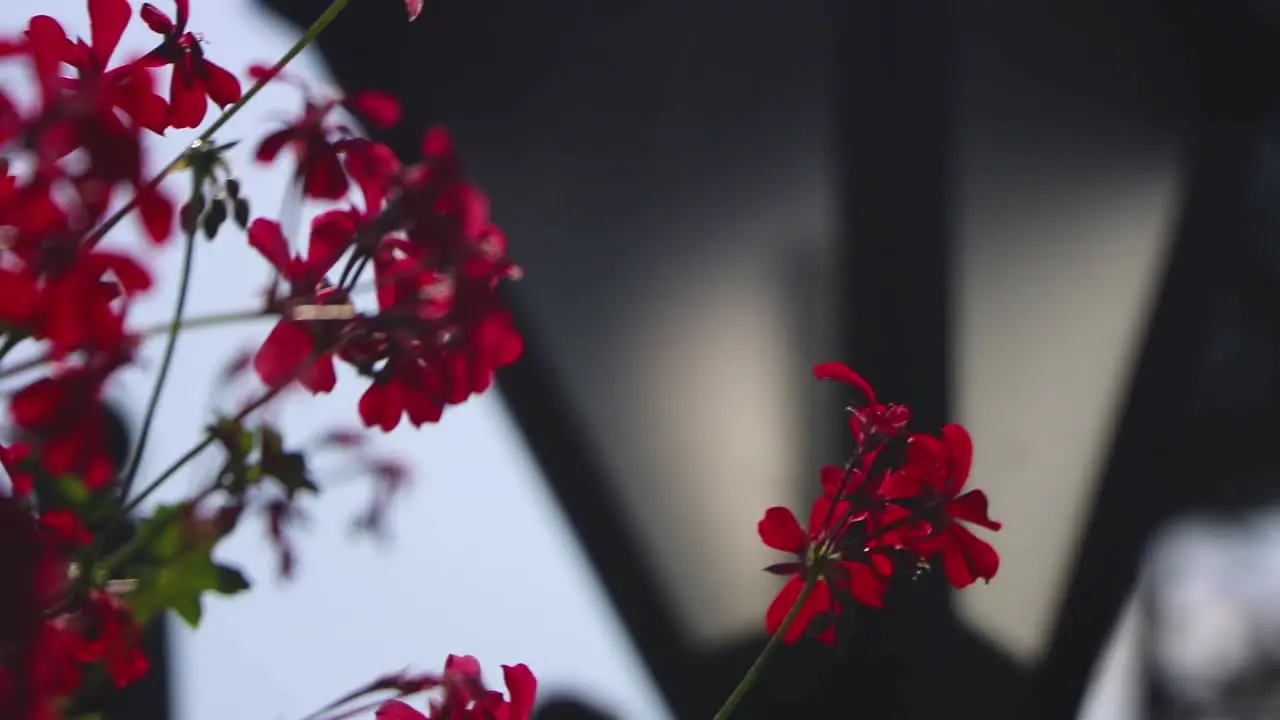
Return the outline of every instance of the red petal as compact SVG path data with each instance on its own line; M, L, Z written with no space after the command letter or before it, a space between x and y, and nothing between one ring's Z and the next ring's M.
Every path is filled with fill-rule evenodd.
M140 12L140 16L152 31L163 35L168 34L175 29L173 22L167 15L150 3L144 3Z
M529 668L523 664L518 664L513 666L502 665L504 680L510 696L510 706L507 720L530 720L536 696L537 684L536 678Z
M203 87L190 75L190 70L179 64L173 67L170 85L169 125L175 128L195 128L202 122L207 110L207 100Z
M307 267L317 278L327 273L353 240L357 228L354 213L344 210L333 210L318 215L312 222L307 261Z
M88 4L93 48L99 60L105 64L118 45L131 17L132 11L128 0L89 0Z
M293 127L287 127L264 138L257 148L256 158L259 162L266 163L272 162L283 148L295 137L296 131Z
M11 415L15 423L26 430L38 430L54 420L67 399L68 389L66 383L50 378L43 378L28 386L13 396L10 406Z
M0 267L0 322L12 325L23 326L31 321L41 299L38 287L34 279L25 274Z
M333 148L322 142L310 143L306 155L305 167L301 168L305 173L304 182L304 193L310 198L335 200L342 198L348 192L349 184L343 166Z
M854 598L860 602L870 607L883 607L884 596L888 589L888 580L871 566L861 562L845 562L844 565L849 575L850 591ZM884 555L877 555L879 559Z
M808 625L816 616L830 611L832 607L830 587L826 582L819 581L813 589L783 637L783 641L790 644L802 638ZM802 577L796 576L787 582L766 611L766 629L771 635L777 633L802 592L805 582Z
M40 519L41 526L51 535L54 542L63 545L89 546L94 539L74 511L54 509L43 512Z
M400 102L391 94L381 91L366 91L353 95L347 99L347 103L351 110L362 116L371 125L379 129L386 129L397 125L401 120L403 113Z
M332 354L327 352L312 362L301 374L300 383L314 394L330 393L336 385L336 376Z
M791 510L785 507L776 506L768 509L758 524L758 533L765 545L774 549L799 555L803 554L808 542L808 537Z
M421 152L424 159L435 161L447 161L453 159L454 151L452 139L447 129L441 125L435 125L426 132L422 141Z
M397 426L404 411L404 400L403 387L399 381L374 381L361 397L358 404L359 413L364 424L369 427L377 427L388 433Z
M860 474L857 470L850 471L838 466L826 466L821 469L821 484L824 495L834 498L838 495L845 495L857 488Z
M947 490L949 495L957 495L968 480L972 465L973 447L971 436L963 426L956 424L949 424L941 428L942 442L946 449L949 469Z
M172 232L175 211L169 200L160 193L154 190L139 189L139 208L141 219L149 237L157 244L162 244L168 239Z
M424 6L424 0L405 0L406 9L408 13L408 18L410 22L416 19L422 11Z
M249 244L259 252L277 271L284 273L290 264L291 258L287 242L284 236L280 225L274 221L260 218L254 220L250 225L247 231Z
M946 542L942 548L942 557L946 573L953 587L960 589L972 584L978 578L989 580L995 576L999 568L999 555L991 545L960 525L951 525L946 534Z
M299 371L310 358L313 348L313 341L306 327L301 323L285 320L277 323L260 349L255 355L253 365L263 382L272 387L279 387L287 384L296 378Z
M216 64L207 60L202 63L201 79L205 90L211 99L221 107L225 107L240 100L242 96L241 86L237 78L227 70Z
M152 282L151 276L144 267L131 257L112 253L98 253L97 255L104 269L109 270L120 284L126 295L134 295L150 289Z
M973 523L994 531L1000 530L1002 526L1000 522L990 519L988 515L988 500L983 491L975 490L964 494L949 503L947 507L948 514L955 519Z
M868 382L854 371L842 363L834 362L817 364L813 369L813 374L817 380L831 380L851 385L865 395L867 404L875 405L877 401L874 391Z
M381 705L377 711L375 716L377 720L427 720L424 714L401 701L397 700L392 700Z

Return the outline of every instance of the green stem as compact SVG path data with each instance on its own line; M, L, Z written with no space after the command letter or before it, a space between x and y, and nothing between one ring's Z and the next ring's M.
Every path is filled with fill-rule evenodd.
M172 319L169 325L168 337L157 376L144 415L137 443L120 485L119 496L122 500L126 500L139 468L162 393L171 366L182 324L193 266L195 241L195 226L188 229L185 239L182 272ZM197 185L203 180L197 175L194 181Z
M260 310L246 310L244 311L234 311L197 316L183 319L177 329L182 331L212 327L246 321L273 318L277 317ZM138 331L140 336L149 337L161 334L168 334L174 326L170 323L152 326Z
M165 482L179 471L189 462L199 455L216 441L217 437L211 432L207 432L202 440L171 464L155 479L124 505L121 515L125 518ZM256 400L244 408L232 420L238 422L244 419L249 415L269 402L289 385L282 385L268 390Z
M268 74L260 79L237 101L225 109L215 121L192 143L192 147L201 145L210 141L215 133L224 127L252 98L299 54L316 39L349 4L349 0L332 0L327 9L315 20L302 37L277 61ZM126 216L136 208L142 195L153 190L167 177L181 166L188 150L184 150L147 183L145 190L138 193L106 220L85 242L92 247Z
M747 693L758 680L771 657L782 643L782 639L799 614L808 597L816 585L816 578L809 578L788 614L778 629L771 637L763 650L714 716L713 720L726 720L730 717Z
M184 319L178 328L179 331L194 330L246 321L272 318L277 317L261 310L245 310L210 314ZM0 370L0 380L25 372L51 362L52 358L47 355L41 355ZM171 333L174 327L170 321L165 323L148 327L138 331L139 335L145 338Z

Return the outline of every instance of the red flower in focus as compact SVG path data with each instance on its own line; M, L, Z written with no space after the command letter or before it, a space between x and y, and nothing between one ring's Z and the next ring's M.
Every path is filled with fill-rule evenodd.
M811 578L815 584L783 638L784 642L793 643L799 640L813 619L829 614L838 615L842 607L834 596L833 589L846 592L862 603L874 607L881 606L888 587L887 577L892 570L891 562L883 554L866 553L865 558L849 560L842 557L839 549L844 530L852 519L852 506L846 501L835 502L825 494L812 505L807 532L787 507L770 507L758 525L758 533L766 546L797 555L798 561L770 566L769 571L790 576L767 610L766 627L771 634L777 633L800 597L806 582ZM834 626L829 626L817 636L828 645L835 642Z
M149 668L149 662L141 649L142 626L134 620L129 608L113 595L102 591L92 591L85 609L85 616L89 624L91 640L87 640L79 649L78 657L81 662L104 662L108 674L118 687L124 687L143 677Z
M892 404L886 405L879 403L876 395L870 384L856 372L841 363L829 362L816 365L813 370L815 378L822 380L832 380L850 385L862 395L862 400L851 407L850 425L855 438L861 444L866 443L872 447L862 448L865 453L889 439L900 435L910 420L910 411L906 406Z
M345 196L350 185L339 154L352 131L344 127L330 127L326 120L332 110L342 104L377 129L386 129L398 124L403 112L398 101L387 93L372 91L354 94L345 99L315 100L302 83L295 82L304 92L304 109L302 115L292 123L266 137L257 147L257 159L264 163L272 163L283 149L290 148L296 159L295 179L301 182L304 195L312 198L337 200ZM272 76L271 68L255 67L250 72L258 79Z
M312 223L309 249L306 258L292 255L279 223L263 219L256 219L248 229L249 243L264 256L290 285L289 298L282 303L284 314L254 357L253 365L263 382L275 388L297 379L313 393L330 392L336 383L332 352L326 352L313 362L312 357L321 345L318 341L332 339L329 331L334 320L308 318L307 313L328 306L341 308L349 306L345 293L329 285L323 278L352 240L356 227L350 216L343 211L331 211L315 218Z
M376 713L377 720L529 720L536 699L537 681L530 669L523 664L502 667L509 698L499 691L487 689L482 682L479 663L474 657L450 655L446 662L445 671L440 683L443 690L442 698L432 701L428 712L424 713L399 700L393 700L383 704Z
M175 0L176 21L149 3L143 5L140 15L151 30L163 36L162 43L142 58L139 63L147 67L172 66L168 124L175 128L195 128L202 122L207 110L206 96L223 108L241 99L241 85L232 73L205 58L198 38L186 29L189 17L189 0Z
M907 463L887 477L881 491L886 498L902 500L929 525L928 533L915 535L909 542L913 550L926 557L940 554L948 577L954 588L964 588L979 578L989 581L999 570L999 555L991 545L978 537L960 522L968 522L996 531L1002 524L989 518L987 497L981 490L963 491L968 480L972 462L973 448L970 434L960 425L950 424L942 428L941 438L923 434L911 435L907 447Z

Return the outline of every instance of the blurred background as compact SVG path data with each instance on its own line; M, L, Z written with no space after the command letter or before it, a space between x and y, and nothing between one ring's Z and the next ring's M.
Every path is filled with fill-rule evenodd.
M753 693L742 718L1264 718L1280 710L1280 454L1276 454L1280 317L1280 3L1260 0L1046 0L1037 3L840 0L753 2L654 0L433 0L411 26L396 1L353 7L300 62L317 84L391 90L408 104L404 129L382 137L410 157L428 123L447 121L528 274L510 293L529 341L527 357L500 377L500 394L473 401L423 433L395 432L385 444L424 478L394 515L385 547L350 543L332 493L299 543L304 562L293 585L275 584L261 537L237 537L225 556L257 569L263 591L211 605L201 633L169 632L169 680L128 697L138 718L297 717L388 668L437 665L450 650L474 653L487 663L527 661L544 681L543 718L709 718L764 644L762 613L776 588L754 528L765 506L810 500L819 466L841 458L840 397L809 379L813 363L837 358L859 369L886 397L912 405L923 426L959 420L976 436L975 480L991 497L1003 562L997 582L953 595L929 577L879 611L857 613L842 647L788 649ZM235 69L276 57L323 8L312 0L225 1L216 13L197 0L192 23L206 34L209 56ZM181 367L202 384L248 330L183 340ZM208 251L228 271L204 287L209 308L223 309L233 274L242 247ZM339 389L328 417L316 410L290 421L316 427L350 417L356 391ZM140 406L143 378L118 392L124 428ZM265 96L258 111L291 114L298 99L286 91ZM195 425L202 410L176 398L167 421ZM261 135L264 115L248 115L227 134ZM40 2L0 11L17 28ZM151 453L170 457L188 442L167 436ZM163 287L153 307L157 319L169 310Z

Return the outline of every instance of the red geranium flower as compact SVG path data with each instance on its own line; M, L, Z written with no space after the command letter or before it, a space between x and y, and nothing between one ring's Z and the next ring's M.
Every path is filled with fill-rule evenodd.
M399 700L393 700L383 704L376 713L377 720L529 720L536 699L537 681L530 669L523 664L502 667L509 698L499 691L487 689L482 682L479 662L474 657L450 655L446 663L444 675L441 679L442 697L431 702L428 713L424 713Z
M84 611L92 637L79 650L78 657L83 662L104 662L108 674L118 687L124 687L143 677L149 668L149 662L141 649L142 627L133 617L129 608L113 595L102 591L92 591Z
M857 373L841 363L827 362L815 366L813 370L816 379L841 382L851 386L861 394L860 400L850 407L850 426L856 440L861 444L865 442L873 447L862 448L865 452L902 433L910 420L910 410L905 406L893 404L886 405L879 402L871 385Z
M787 507L770 507L758 525L758 533L766 546L797 555L798 561L770 566L771 572L790 576L766 612L766 628L772 634L777 633L799 598L807 580L811 577L815 585L783 637L784 642L793 643L799 640L813 620L825 615L837 615L843 610L832 589L848 592L860 602L873 607L881 606L888 587L887 578L893 567L885 555L873 553L852 560L842 557L839 550L842 533L852 519L852 506L846 501L835 502L825 494L812 505L807 532ZM817 638L828 644L834 643L835 635L832 625L821 632Z
M277 387L297 379L313 393L329 393L336 383L332 352L326 352L308 366L317 348L317 333L325 333L327 320L309 320L295 314L304 306L345 305L345 295L325 282L324 276L345 250L355 232L355 224L344 211L332 211L316 217L312 225L307 257L292 256L279 223L264 219L256 219L248 229L249 241L273 266L290 285L289 298L282 303L285 316L279 321L253 359L253 367L267 385Z
M401 106L395 98L384 92L368 91L352 95L342 100L336 99L316 100L302 82L294 81L304 93L304 108L301 116L283 128L267 136L258 146L256 156L259 162L271 163L285 147L293 151L296 161L295 179L301 182L304 195L311 198L336 200L345 196L350 184L339 155L352 133L347 127L329 125L327 119L332 110L342 104L377 129L386 129L398 124L402 115ZM271 76L272 68L256 67L250 71L258 79Z
M202 122L207 110L206 96L223 108L241 99L240 83L232 73L205 58L199 39L186 29L189 17L189 0L175 0L176 21L148 2L142 6L140 15L151 30L163 36L161 43L139 61L146 67L172 66L168 124L175 128L195 128Z
M960 425L950 424L942 428L941 438L920 434L911 435L907 445L907 463L887 477L881 491L886 498L905 500L929 527L926 534L918 535L910 541L912 549L924 556L941 555L948 578L955 588L964 588L979 578L989 581L999 570L999 555L991 545L978 537L961 523L968 522L996 531L1002 524L989 518L987 497L980 489L962 493L969 478L973 452L972 440L967 430Z

